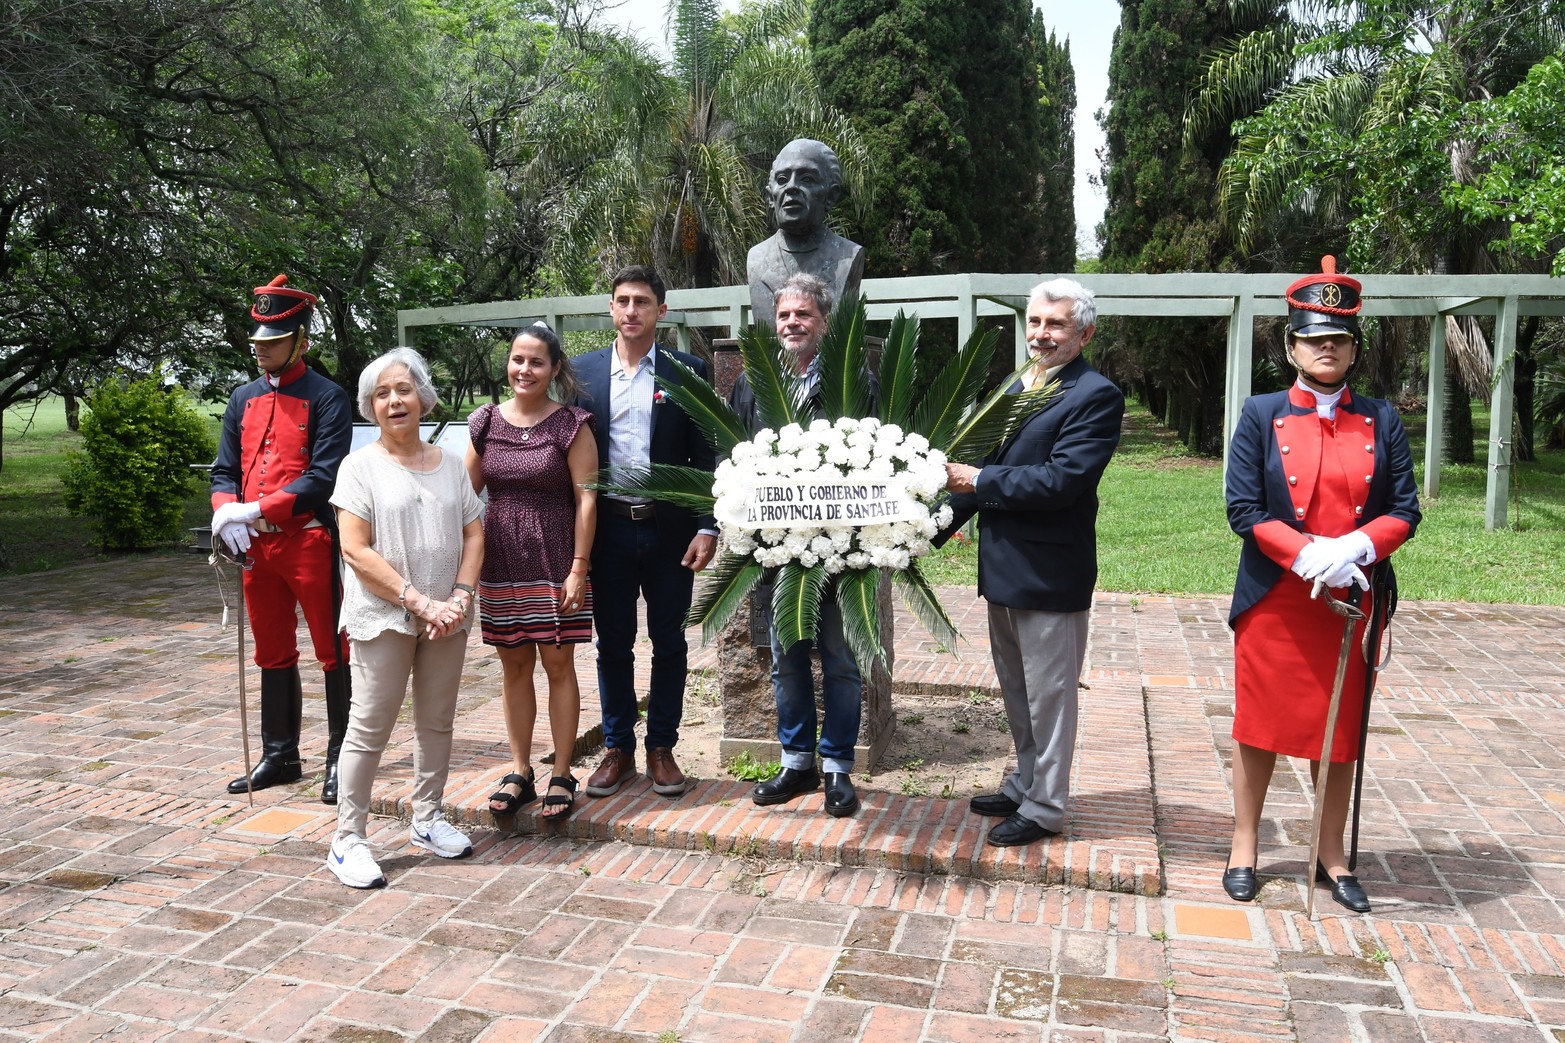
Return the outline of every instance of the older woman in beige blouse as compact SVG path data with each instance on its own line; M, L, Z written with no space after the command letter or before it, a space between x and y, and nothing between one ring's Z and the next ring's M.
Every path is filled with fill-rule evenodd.
M357 888L380 887L386 882L365 838L372 782L411 683L414 717L412 845L444 858L459 858L471 853L470 839L443 818L441 807L449 766L458 687L466 650L474 591L484 555L480 505L461 460L422 440L418 423L435 405L436 395L424 359L411 349L397 348L366 367L359 382L359 411L379 427L378 439L344 459L331 502L337 508L343 555L350 568L345 579L343 621L351 643L354 698L340 760L339 823L326 862L342 883Z

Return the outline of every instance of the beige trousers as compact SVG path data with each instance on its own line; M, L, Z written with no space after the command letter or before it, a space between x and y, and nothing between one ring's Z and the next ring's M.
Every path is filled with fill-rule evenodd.
M352 640L350 663L354 682L349 723L339 757L339 811L338 836L365 836L373 781L411 683L414 717L413 778L413 821L426 823L439 811L448 775L458 689L468 641L466 629L435 641L386 630L371 640Z

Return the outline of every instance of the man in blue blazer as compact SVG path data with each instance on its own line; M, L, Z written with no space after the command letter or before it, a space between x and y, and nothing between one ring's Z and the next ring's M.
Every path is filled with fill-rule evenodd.
M633 678L638 596L644 596L652 657L646 728L647 768L654 792L670 797L685 793L689 783L674 760L687 674L687 647L683 624L692 599L694 575L712 560L716 544L715 522L669 504L599 495L598 525L592 552L593 615L597 635L599 687L606 755L586 785L588 796L610 796L636 775L634 727L639 716ZM587 397L575 404L592 411L601 467L642 471L653 463L715 469L715 453L700 430L658 384L680 379L670 358L675 358L706 379L706 366L702 359L655 345L657 321L666 314L666 287L660 276L650 267L634 266L619 271L613 283L609 308L617 335L614 345L574 360Z
M976 513L980 514L978 592L987 600L992 652L1017 755L1017 770L1005 779L1000 792L975 796L969 804L973 813L1004 818L987 836L991 845L1025 845L1063 831L1077 726L1077 687L1085 655L1089 617L1096 574L1097 485L1119 441L1124 405L1121 392L1079 356L1095 332L1096 308L1092 294L1074 280L1056 279L1033 288L1027 308L1027 342L1035 364L1012 390L1058 380L1059 391L979 467L948 463L948 488L952 493L953 523L935 542L941 542Z

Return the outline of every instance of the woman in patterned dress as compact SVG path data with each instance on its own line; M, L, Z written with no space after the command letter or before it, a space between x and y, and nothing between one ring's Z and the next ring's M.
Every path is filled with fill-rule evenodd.
M1344 599L1350 587L1370 588L1364 569L1394 552L1413 534L1421 518L1407 436L1393 404L1352 393L1346 383L1360 349L1360 282L1335 271L1335 258L1327 256L1320 272L1291 284L1285 354L1298 377L1288 390L1248 398L1231 442L1226 482L1227 518L1243 544L1229 620L1235 635L1235 692L1233 774L1234 834L1222 886L1236 902L1255 899L1259 822L1277 755L1309 759L1317 774L1344 624L1320 595L1324 588ZM1334 901L1358 913L1371 908L1364 890L1348 869L1344 835L1363 718L1367 669L1361 621L1356 629L1331 748L1332 766L1323 800L1316 880L1330 885ZM1394 576L1373 596L1388 597L1395 589Z
M549 685L549 717L555 753L554 769L542 805L543 818L564 817L573 807L577 782L570 769L580 712L580 693L574 665L574 645L591 640L592 610L588 573L596 518L596 493L587 487L597 470L598 454L588 411L563 405L549 394L555 384L560 398L570 402L580 392L558 336L541 322L518 333L510 346L506 374L514 396L502 405L479 408L469 419L470 444L465 462L475 491L489 490L485 527L486 556L480 580L482 639L494 647L502 665L502 695L513 766L489 801L493 814L508 817L537 797L530 751L538 707L533 678L535 661L541 658Z

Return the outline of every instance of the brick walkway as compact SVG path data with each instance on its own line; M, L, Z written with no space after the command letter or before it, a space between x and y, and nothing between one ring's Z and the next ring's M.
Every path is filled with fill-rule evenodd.
M413 852L396 817L375 818L372 838L392 885L368 894L341 888L320 864L335 813L315 802L313 782L262 792L253 809L221 790L234 771L234 631L220 631L210 569L195 556L134 559L6 580L0 634L0 1040L112 1038L190 1040L708 1040L1565 1039L1565 715L1565 610L1407 602L1373 717L1361 875L1376 907L1370 917L1342 916L1322 890L1310 923L1300 882L1309 814L1303 766L1279 767L1263 836L1261 902L1247 908L1226 901L1217 882L1226 856L1231 653L1223 600L1101 595L1094 618L1070 833L1022 854L989 850L960 803L871 791L854 820L824 819L816 798L783 808L753 809L741 783L705 780L678 802L650 796L643 781L612 800L580 803L566 834L477 830L475 858L448 864ZM496 661L475 646L464 682L449 813L473 825L503 759ZM989 686L980 603L950 590L943 596L974 645L959 663L933 649L917 628L899 626L898 684ZM375 794L383 811L397 812L411 772L405 729L398 728ZM317 765L325 721L307 670L305 755ZM581 670L586 707L595 705L591 668Z

